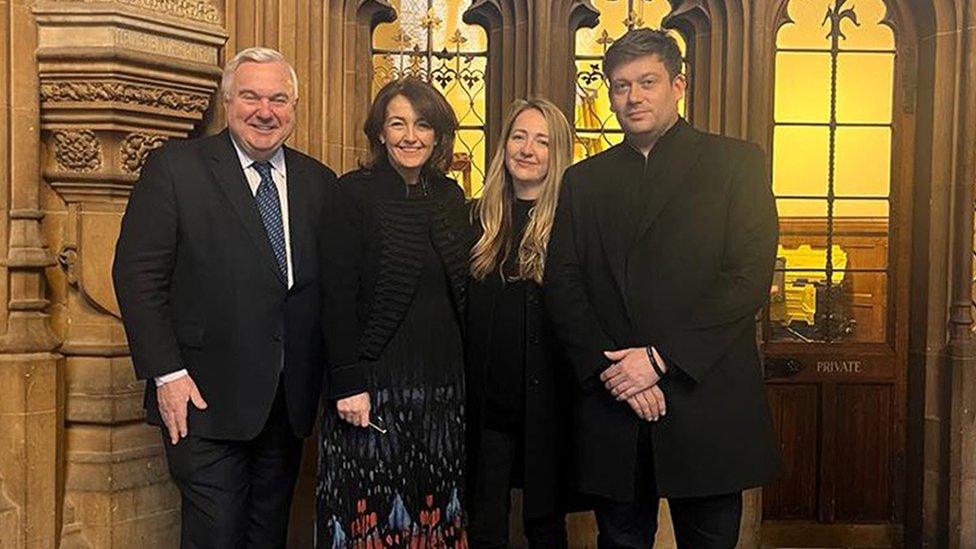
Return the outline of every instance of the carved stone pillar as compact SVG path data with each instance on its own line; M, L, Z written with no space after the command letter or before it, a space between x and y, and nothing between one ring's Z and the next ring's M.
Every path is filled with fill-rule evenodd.
M976 115L976 65L972 62L976 50L976 5L970 2L963 8L960 37L964 49L959 97L962 108L958 114L959 132L956 176L952 193L954 242L951 254L951 297L949 316L949 340L946 350L947 366L951 391L950 403L949 467L948 538L950 547L971 548L976 546L976 517L973 512L976 507L976 418L976 338L973 331L973 311L974 189L976 182Z
M324 65L327 72L333 76L325 92L329 100L324 111L326 119L324 126L325 154L324 162L340 173L354 169L368 146L362 130L362 123L366 119L371 99L372 62L371 57L372 31L381 23L394 21L396 14L388 0L329 0L328 5L329 22L326 31L334 47L327 48Z
M36 224L43 214L43 232L60 268L48 269L47 278L51 293L51 325L62 341L65 416L62 542L73 547L176 547L179 529L179 496L169 481L159 431L145 425L142 404L143 383L134 377L110 275L115 243L128 194L149 152L170 138L187 136L202 119L219 81L218 54L226 39L218 10L205 0L118 0L114 2L38 2L33 9L37 24L42 154L42 211L21 214Z
M0 275L5 283L0 285L0 549L54 547L60 507L58 499L60 460L59 436L63 426L63 408L60 389L61 363L55 352L58 342L49 325L44 279L45 269L53 265L53 259L42 237L39 201L38 132L39 113L35 58L36 36L28 1L1 2L0 33L4 38L0 47L0 83L5 91L0 98L0 146L5 158L0 164Z

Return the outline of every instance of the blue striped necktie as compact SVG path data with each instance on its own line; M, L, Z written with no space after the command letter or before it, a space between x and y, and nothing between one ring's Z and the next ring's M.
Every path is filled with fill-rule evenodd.
M255 162L251 165L260 175L261 180L257 190L255 198L259 212L280 271L286 280L288 275L286 247L281 208L278 193L272 177L272 165L267 162Z

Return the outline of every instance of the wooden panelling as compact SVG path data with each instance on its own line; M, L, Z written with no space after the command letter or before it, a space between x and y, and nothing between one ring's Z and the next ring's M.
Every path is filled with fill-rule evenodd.
M815 519L817 511L818 429L819 391L817 385L783 385L769 384L767 390L775 427L778 437L783 464L779 482L763 491L764 517L768 519Z
M897 547L913 547L900 542L903 538L903 530L900 525L884 524L822 524L792 521L765 521L761 528L761 548L828 548L873 549Z
M896 527L893 462L899 453L897 391L903 365L898 356L896 303L892 300L899 259L890 247L888 219L836 219L832 229L832 244L843 249L847 259L846 269L874 269L881 272L847 272L842 283L846 298L842 314L856 321L854 333L829 344L775 341L765 344L767 358L792 358L801 368L770 380L767 385L782 446L784 472L778 484L764 493L764 544L767 534L778 528L783 537L775 542L791 546L861 546L888 545L877 537ZM824 218L785 218L780 220L780 244L789 249L805 245L823 249L827 245L827 228ZM881 527L854 535L853 525ZM807 424L800 424L799 413L805 414Z
M891 461L892 387L888 385L837 385L836 441L836 466L835 515L837 521L886 521L891 519Z

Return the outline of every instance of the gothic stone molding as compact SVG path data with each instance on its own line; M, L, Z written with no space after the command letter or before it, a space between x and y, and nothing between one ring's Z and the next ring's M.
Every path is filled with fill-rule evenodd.
M211 99L207 94L184 92L157 86L112 80L105 81L58 81L42 83L40 93L41 101L46 104L73 102L112 102L171 110L201 115L207 110Z

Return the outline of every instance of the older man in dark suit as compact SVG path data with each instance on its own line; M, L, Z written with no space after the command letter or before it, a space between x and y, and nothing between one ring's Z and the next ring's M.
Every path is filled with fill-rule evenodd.
M147 380L145 404L149 423L162 427L170 470L182 496L182 547L284 547L290 502L301 455L301 439L312 431L323 375L323 343L320 326L322 268L329 268L316 237L335 216L338 189L333 171L283 144L294 129L298 84L294 70L277 51L255 47L241 52L227 64L221 85L228 128L215 136L168 144L150 156L130 197L117 247L113 277L137 377Z
M698 132L678 116L678 103L686 89L678 46L665 32L642 29L629 32L610 46L603 61L612 107L625 135L625 142L567 169L550 245L544 287L550 312L584 391L578 405L578 462L581 490L601 497L596 507L600 547L651 547L655 535L658 497L668 497L679 548L730 548L736 544L741 512L741 490L771 481L779 463L755 345L754 316L768 298L777 241L777 216L761 150L749 143Z

